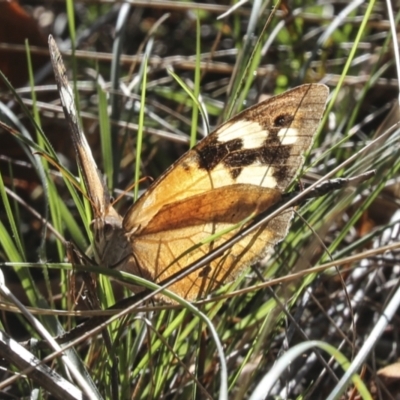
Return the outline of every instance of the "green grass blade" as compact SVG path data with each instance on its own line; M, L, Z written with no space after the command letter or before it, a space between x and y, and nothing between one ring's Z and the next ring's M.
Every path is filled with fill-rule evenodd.
M145 108L146 91L147 81L147 57L145 57L144 62L144 70L142 82L141 105L139 115L139 127L137 135L136 148L135 176L134 180L135 180L134 197L135 201L138 198L139 188L140 171L141 163L141 155L142 151L143 135L144 124Z

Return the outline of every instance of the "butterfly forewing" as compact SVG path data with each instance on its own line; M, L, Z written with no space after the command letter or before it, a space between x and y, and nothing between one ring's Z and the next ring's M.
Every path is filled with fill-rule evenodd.
M278 201L303 164L303 154L310 148L324 110L328 92L327 87L318 83L301 86L249 108L221 126L171 166L128 211L123 220L109 203L108 197L87 143L79 126L72 93L67 80L64 66L54 40L50 37L49 42L53 65L65 114L71 128L74 143L87 188L94 210L94 220L92 224L97 260L101 265L127 271L159 283L196 261L233 236L244 226L243 221L266 210ZM288 210L238 242L229 251L200 270L192 273L169 288L177 294L189 299L201 297L232 279L245 267L265 256L270 249L286 235L293 211ZM207 241L213 235L213 241Z
M64 113L68 122L78 162L83 174L85 182L85 186L94 209L94 213L96 217L106 213L109 205L109 195L105 188L104 184L88 144L79 123L78 114L76 109L73 91L68 82L67 73L58 48L52 36L49 36L49 46L52 64L61 101Z

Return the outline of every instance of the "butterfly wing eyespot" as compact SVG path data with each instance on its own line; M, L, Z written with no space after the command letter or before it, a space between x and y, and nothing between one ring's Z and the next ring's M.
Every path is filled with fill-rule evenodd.
M275 118L274 122L274 126L277 127L289 127L292 122L294 118L292 115L284 114L282 114Z

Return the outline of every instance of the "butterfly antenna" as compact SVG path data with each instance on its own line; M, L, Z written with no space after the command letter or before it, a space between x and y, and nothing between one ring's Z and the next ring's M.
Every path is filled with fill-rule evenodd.
M122 192L115 200L111 201L111 204L109 205L113 206L120 201L122 197L123 197L128 193L132 191L132 190L136 185L141 183L148 179L148 181L149 179L152 183L154 179L151 177L148 176L141 178L139 181L134 183Z

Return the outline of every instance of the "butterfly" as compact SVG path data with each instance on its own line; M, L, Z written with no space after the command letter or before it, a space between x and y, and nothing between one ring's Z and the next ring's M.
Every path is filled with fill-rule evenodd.
M226 122L192 148L163 173L131 207L123 218L110 203L110 197L79 123L73 95L62 59L54 39L50 35L49 44L51 58L64 113L69 125L78 161L93 210L92 230L96 260L100 265L128 272L155 282L160 283L211 252L246 226L245 220L253 215L258 215L277 203L304 163L303 154L310 149L315 134L323 114L329 91L324 84L305 84L252 106ZM167 287L180 296L190 300L203 297L227 282L231 281L245 268L264 258L287 233L294 210L288 209L236 243L228 251L205 266Z

